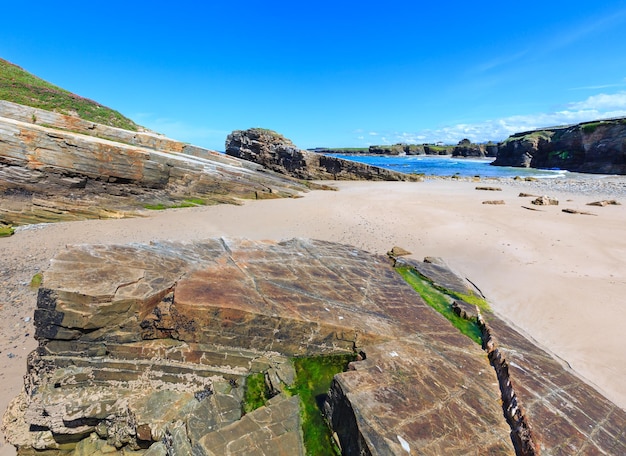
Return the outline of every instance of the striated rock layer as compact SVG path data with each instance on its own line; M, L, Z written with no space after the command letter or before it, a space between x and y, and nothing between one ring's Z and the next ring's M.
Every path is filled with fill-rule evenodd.
M349 398L361 419L354 430L365 439L370 454L386 454L383 449L402 455L403 442L430 455L448 449L480 445L499 454L513 454L508 427L502 416L496 378L482 350L429 308L390 266L387 260L348 246L317 241L295 240L280 243L220 240L197 243L156 243L149 245L69 247L57 255L45 275L34 317L39 348L30 356L24 391L12 404L4 418L5 433L24 455L31 449L75 451L85 446L105 445L149 452L162 445L203 454L238 454L232 448L222 453L215 449L216 443L237 434L237 442L257 442L260 454L274 454L279 441L302 442L293 417L293 402L274 398L266 407L253 413L269 415L263 419L241 414L242 390L247 374L261 372L288 385L294 379L289 357L361 352L368 360L354 363L356 371L347 373L346 382L358 382L361 398ZM455 422L433 430L438 437L427 437L419 431L421 425L444 417Z
M288 139L273 131L259 128L254 128L243 131L238 130L231 133L226 140L226 154L260 164L267 168L280 173L301 179L312 180L374 180L397 181L420 181L421 177L414 175L401 173L361 163L354 162L299 149Z
M262 198L293 197L309 189L295 180L262 170L261 166L211 151L184 144L150 132L133 132L96 124L72 117L0 101L0 222L17 225L50 221L131 216L148 205L170 207L186 203L190 199L198 204L235 203L243 198Z
M482 330L483 346L497 375L502 395L502 408L507 421L511 427L511 435L518 454L567 455L571 454L590 455L602 454L607 455L626 454L626 412L609 401L545 351L527 339L498 316L490 312L485 312L481 315L477 308L457 299L453 304L459 314L470 320L477 320ZM410 265L440 288L467 294L471 289L443 264L431 261L421 263L402 258L399 262L403 266Z
M295 379L290 357L354 353L360 355L347 372L335 376L323 409L344 455L460 454L621 454L625 448L626 415L493 315L485 315L485 351L436 312L396 273L388 260L343 244L298 239L278 243L215 239L195 243L166 242L120 246L69 246L53 259L40 290L34 319L39 347L29 357L24 391L13 401L3 419L3 431L20 454L92 454L118 451L135 454L245 455L304 454L298 398L285 393ZM275 396L258 410L242 415L242 399L248 374L262 373ZM438 262L408 263L441 287L469 292L468 284ZM455 305L470 319L473 308L460 300Z

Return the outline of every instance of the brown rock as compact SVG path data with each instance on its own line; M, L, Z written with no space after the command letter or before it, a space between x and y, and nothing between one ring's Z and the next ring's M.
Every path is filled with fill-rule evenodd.
M573 214L587 215L591 215L595 216L598 215L590 212L582 211L581 211L574 209L569 208L565 208L561 210L563 211L561 212Z
M300 179L313 180L374 180L397 181L422 181L422 176L401 173L377 167L299 149L288 139L273 131L265 129L254 128L243 131L237 129L227 137L225 148L227 155L251 161L274 171Z
M485 454L531 454L537 447L545 454L558 454L564 444L574 453L623 454L626 447L626 414L493 314L484 311L483 340L489 355L431 308L396 273L385 258L339 244L298 239L279 243L216 239L200 243L164 242L127 246L72 246L57 255L44 275L34 319L40 347L29 356L24 392L13 401L2 421L6 437L23 452L77 449L80 453L137 450L150 446L152 454L248 454L251 447L260 454L303 454L297 398L278 393L267 406L241 417L244 377L253 372L264 372L273 385L294 380L288 357L338 353L360 353L348 371L335 376L323 409L345 454L399 454L418 451L424 455L471 453L477 448ZM479 290L450 271L439 258L418 264L402 257L397 263L415 268L442 289L480 295ZM457 297L458 314L475 321L480 315Z
M484 191L501 191L503 190L499 187L487 186L478 186L474 189Z
M541 196L532 201L531 203L535 205L539 205L543 206L550 205L558 205L559 203L558 199L546 196Z
M608 205L621 205L621 203L620 203L615 200L600 200L602 201L590 202L592 203L587 203L587 205L604 207Z
M482 204L495 205L502 205L506 204L504 200L486 200L488 201L483 201Z
M236 203L243 198L265 198L294 197L311 187L289 178L266 171L261 172L259 166L211 151L187 147L178 142L150 133L128 132L110 127L104 127L58 114L37 112L37 119L49 120L55 124L67 126L72 122L91 133L105 129L107 140L99 137L46 127L6 117L0 118L0 223L17 225L21 224L93 218L115 218L135 215L147 205L167 207L189 204L187 200L200 201L204 204L225 203ZM19 110L5 110L7 104L0 103L0 113L21 118ZM184 154L188 149L196 155ZM127 135L134 137L131 142Z
M404 256L411 255L411 252L410 252L403 248L402 247L394 246L387 254L388 256L393 257Z
M349 375L361 387L362 399L353 399L353 408L366 420L354 431L373 441L392 439L391 448L401 448L396 434L389 434L399 419L408 426L397 432L414 448L421 446L423 436L411 428L437 419L438 413L427 414L435 400L450 411L448 418L464 422L489 422L489 430L480 424L458 434L458 427L433 447L445 451L468 439L490 446L500 441L511 450L506 422L502 419L495 379L481 350L423 302L384 259L348 246L318 241L294 240L280 243L219 240L191 244L166 242L131 246L76 246L59 253L44 276L35 321L40 348L30 356L25 393L15 401L16 414L5 420L6 435L21 448L53 449L63 439L83 440L95 431L111 445L131 449L144 445L148 432L153 442L164 441L167 448L183 448L187 440L195 451L209 453L227 434L233 448L255 443L267 454L282 445L298 447L298 433L270 434L259 429L252 413L241 419L235 413L242 396L239 387L228 390L219 385L243 385L243 378L255 369L267 372L271 380L294 378L284 369L285 356L365 352L368 368L385 370L384 385L375 377ZM283 415L271 429L292 428L294 414ZM375 418L379 423L372 432L368 428ZM473 412L477 400L481 403L479 413ZM339 440L345 439L338 425ZM448 408L448 397L456 398ZM37 433L26 424L37 425Z

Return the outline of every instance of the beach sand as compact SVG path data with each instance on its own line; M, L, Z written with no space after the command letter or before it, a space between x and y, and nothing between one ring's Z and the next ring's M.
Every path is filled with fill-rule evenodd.
M28 353L36 346L32 321L36 293L28 285L34 273L45 270L54 254L68 244L148 242L156 239L193 240L219 236L277 240L295 237L313 238L349 244L382 255L396 245L412 251L412 257L421 260L426 256L441 256L456 271L473 282L485 295L494 311L551 352L622 408L626 409L626 365L622 348L626 345L626 235L626 204L602 207L585 206L590 202L602 199L603 195L586 190L571 194L553 190L547 194L559 198L559 206L531 206L531 199L517 196L522 191L541 195L544 191L512 182L490 184L453 180L428 180L420 183L386 182L342 182L335 184L340 191L313 191L297 199L250 201L241 206L226 205L152 212L141 218L52 224L19 230L13 237L0 239L0 277L4 290L0 304L0 413L20 390ZM502 191L476 191L476 185L497 185ZM562 208L571 208L597 215L566 214ZM13 448L0 443L0 455L14 454ZM505 205L481 204L487 200L505 200ZM536 212L521 206L536 207Z

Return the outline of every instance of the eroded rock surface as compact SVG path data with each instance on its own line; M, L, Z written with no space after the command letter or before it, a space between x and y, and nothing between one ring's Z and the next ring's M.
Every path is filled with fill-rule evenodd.
M562 366L491 314L484 316L491 335L487 353L428 306L392 267L389 260L345 245L300 239L280 242L214 239L196 243L166 242L120 246L69 246L55 257L40 289L35 317L37 348L29 357L24 391L13 401L3 419L3 431L21 454L63 455L103 453L229 455L304 454L298 398L285 394L294 381L293 356L358 353L361 360L352 362L348 371L335 376L323 408L344 454L375 455L402 454L620 454L624 448L625 413L566 371ZM433 258L427 263L397 260L412 265L439 286L469 293L472 286L452 273L442 260ZM263 373L274 394L264 407L242 415L242 400L248 374ZM461 300L455 304L470 319L475 310Z
M427 448L429 438L416 430L417 424L438 419L437 410L447 410L458 424L432 427L441 437L431 452L481 442L510 454L513 450L500 407L496 379L482 350L426 305L384 259L345 245L297 239L283 243L218 240L201 243L157 243L149 245L69 247L57 255L44 277L35 317L39 347L30 357L24 392L15 400L4 418L6 436L25 453L30 449L71 451L105 445L139 451L157 451L162 445L211 455L218 440L238 434L226 455L255 441L261 454L300 441L292 401L270 400L269 409L240 417L242 390L247 374L263 371L287 384L294 381L288 357L340 353L364 352L368 359L353 364L355 369L337 382L358 387L359 397L347 394L361 422L353 431L367 440L370 454L382 454L382 447L402 455L398 435L413 448ZM271 425L254 414L265 414L283 424Z
M503 409L512 429L513 438L519 454L566 455L572 454L591 455L600 454L609 455L626 454L626 412L609 401L548 353L527 339L498 316L490 312L483 312L482 318L485 323L483 334L483 343L489 354L490 361L497 371L503 400ZM400 262L413 267L434 282L436 286L464 294L471 293L471 287L442 264L419 263L403 258ZM459 311L469 319L477 317L476 307L458 300Z
M259 128L253 128L244 131L238 130L231 133L226 139L225 154L260 164L271 170L300 179L313 180L374 180L397 181L417 181L422 180L420 176L401 173L381 168L308 151L297 148L290 140L273 131Z
M261 166L211 151L187 145L150 132L133 132L96 124L72 117L0 101L0 222L16 225L63 220L75 220L91 218L116 218L133 215L148 205L166 207L179 205L189 199L202 201L197 204L236 203L243 198L252 199L296 196L309 189L295 180L266 171L261 172Z

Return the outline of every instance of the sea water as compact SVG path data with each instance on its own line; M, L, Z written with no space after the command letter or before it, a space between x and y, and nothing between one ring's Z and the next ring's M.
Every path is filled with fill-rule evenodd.
M373 155L355 155L333 154L332 156L344 159L363 163L404 173L412 173L439 176L447 176L472 177L476 176L485 177L518 177L550 178L565 177L568 171L560 170L546 170L527 168L492 166L493 158L459 158L448 156L433 156L415 155L395 156Z

